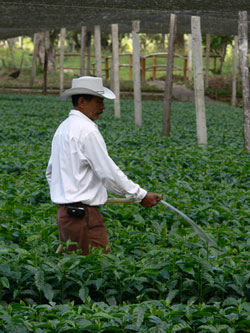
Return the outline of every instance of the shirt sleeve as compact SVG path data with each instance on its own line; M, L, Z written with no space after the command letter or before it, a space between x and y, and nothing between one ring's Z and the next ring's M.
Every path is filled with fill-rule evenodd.
M52 161L51 157L50 157L46 171L46 175L47 181L50 187L51 182L52 170Z
M92 169L98 177L102 182L103 186L110 192L123 197L134 200L134 202L139 202L147 195L147 191L143 189L137 184L127 178L127 177L114 162L110 157L107 152L106 145L102 136L99 131L94 131L89 134L85 139L84 149L84 153Z

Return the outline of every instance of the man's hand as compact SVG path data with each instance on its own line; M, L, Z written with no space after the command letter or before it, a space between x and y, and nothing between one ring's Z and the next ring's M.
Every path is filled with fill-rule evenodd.
M152 207L158 204L159 201L162 200L162 195L157 193L149 192L147 192L146 196L144 198L141 202L141 205L146 208Z

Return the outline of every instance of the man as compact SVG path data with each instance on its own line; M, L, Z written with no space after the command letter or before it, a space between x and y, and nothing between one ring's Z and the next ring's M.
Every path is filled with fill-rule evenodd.
M114 93L107 88L103 87L102 78L86 76L72 80L72 88L62 94L62 99L72 98L73 107L68 118L61 123L53 137L51 154L46 172L47 179L50 187L51 201L58 205L57 221L60 240L64 242L70 240L78 244L69 246L68 251L82 250L83 255L89 254L90 247L101 247L107 252L108 237L103 216L98 209L107 201L107 190L117 195L131 199L135 202L141 202L143 207L151 207L157 204L161 198L160 194L145 191L137 184L129 180L109 156L103 138L94 122L99 118L105 108L104 103L104 98L115 99Z

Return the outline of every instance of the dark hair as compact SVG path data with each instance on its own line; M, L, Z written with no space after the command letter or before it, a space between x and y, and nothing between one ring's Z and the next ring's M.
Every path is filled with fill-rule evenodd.
M94 96L93 95L85 94L77 94L79 95L74 95L70 96L72 97L72 102L73 106L77 106L78 104L78 100L81 96L82 97L86 100L89 101L91 101Z

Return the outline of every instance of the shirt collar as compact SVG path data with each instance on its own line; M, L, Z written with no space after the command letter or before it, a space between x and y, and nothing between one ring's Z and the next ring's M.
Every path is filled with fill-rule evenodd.
M69 114L69 116L74 115L79 117L87 121L88 121L96 127L98 127L97 124L93 123L95 122L93 121L81 112L77 110L73 109L72 109Z

